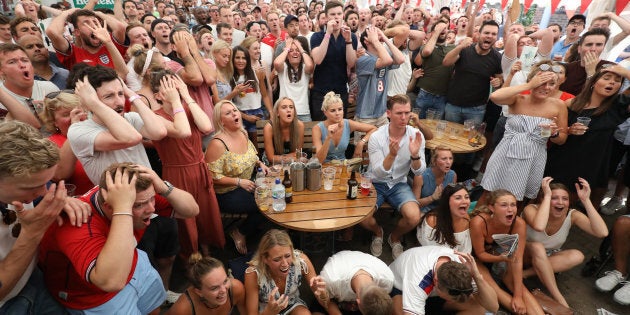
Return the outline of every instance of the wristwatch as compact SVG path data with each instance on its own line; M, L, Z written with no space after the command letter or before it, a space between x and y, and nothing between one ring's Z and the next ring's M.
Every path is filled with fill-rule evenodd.
M164 181L164 184L167 186L168 190L162 193L158 193L163 197L168 197L174 189L175 188L170 182L166 181Z

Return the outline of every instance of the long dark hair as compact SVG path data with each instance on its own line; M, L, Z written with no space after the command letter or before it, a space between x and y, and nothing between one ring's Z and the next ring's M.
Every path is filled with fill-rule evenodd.
M453 221L450 210L449 200L452 195L462 190L469 192L463 184L449 184L444 188L440 198L438 206L425 215L424 220L429 216L436 216L436 222L432 240L441 244L447 244L453 248L460 244L455 240Z
M243 52L245 57L246 63L244 71L245 81L252 80L255 82L251 85L256 93L259 91L258 86L258 82L255 71L253 69L251 63L251 59L248 50L241 46L237 46L232 49L232 64L234 68L234 62L237 52ZM233 77L230 83L231 87L234 88L238 79L240 75L236 69L234 69Z
M598 80L608 73L615 75L615 73L608 71L602 71L603 69L601 67L591 79L587 81L584 88L573 100L569 108L573 111L577 113L581 113L585 107L589 105L592 95L594 86ZM604 99L600 105L595 111L592 116L600 115L606 112L612 105L616 100L618 96L618 93L616 93ZM623 77L622 79L622 85L623 83Z

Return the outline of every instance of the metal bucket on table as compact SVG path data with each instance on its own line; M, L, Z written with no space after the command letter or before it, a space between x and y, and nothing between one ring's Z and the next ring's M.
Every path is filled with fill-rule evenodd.
M315 191L319 190L321 187L321 179L322 165L318 163L317 164L309 163L306 167L306 185L308 190Z
M290 167L291 170L290 175L292 183L293 191L297 192L305 190L306 176L305 172L306 164L299 162L293 162Z

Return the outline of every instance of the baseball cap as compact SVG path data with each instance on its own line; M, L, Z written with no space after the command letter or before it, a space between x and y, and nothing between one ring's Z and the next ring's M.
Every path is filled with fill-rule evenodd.
M287 15L284 19L284 23L285 29L291 21L296 20L294 21L299 21L297 17L293 15Z
M584 23L586 23L586 16L579 14L575 14L569 19L568 24L569 24L575 20L580 20Z

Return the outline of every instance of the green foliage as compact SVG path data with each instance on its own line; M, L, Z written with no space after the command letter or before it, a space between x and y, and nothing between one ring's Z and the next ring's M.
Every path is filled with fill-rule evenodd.
M537 4L532 4L526 13L524 13L524 7L525 6L521 5L521 13L519 17L518 22L522 24L524 26L530 26L534 21L535 13L537 8Z

